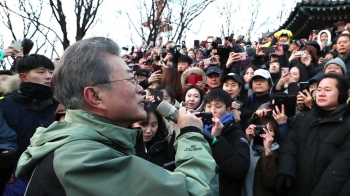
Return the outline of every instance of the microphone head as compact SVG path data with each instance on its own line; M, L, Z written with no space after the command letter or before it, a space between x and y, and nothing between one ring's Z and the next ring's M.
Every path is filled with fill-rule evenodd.
M172 122L177 122L178 112L178 111L174 106L167 102L163 101L157 106L157 108L156 109L159 114L165 118L174 121Z

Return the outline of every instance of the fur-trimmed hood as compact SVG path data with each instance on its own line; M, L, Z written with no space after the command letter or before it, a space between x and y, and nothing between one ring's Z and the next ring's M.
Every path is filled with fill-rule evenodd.
M331 33L327 30L323 30L319 32L318 35L317 43L321 46L319 47L322 48L322 43L320 39L321 34L325 32L326 32L328 36L327 45L328 46L330 46L332 44Z
M189 75L194 74L202 75L204 86L206 83L206 76L205 72L201 69L196 67L191 67L184 71L181 75L181 84L183 89L185 89L189 86L186 83L186 81Z
M15 75L7 75L6 79L0 84L0 93L2 96L12 94L12 92L18 90L20 85L21 81L18 74L13 74Z

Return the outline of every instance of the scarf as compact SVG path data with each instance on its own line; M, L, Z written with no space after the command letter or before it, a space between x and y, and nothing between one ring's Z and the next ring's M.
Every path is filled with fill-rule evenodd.
M233 118L233 114L231 110L229 113L220 118L220 122L223 124L225 124L226 123L234 120ZM212 129L214 125L212 124L210 125L205 125L204 128L205 131L211 134Z
M246 89L248 93L247 92L247 97L251 96L254 92L252 90L250 87L250 84L244 84L245 91Z
M30 105L29 109L36 110L41 110L49 105L55 104L57 102L53 97L52 90L51 92L51 87L37 83L27 82L21 82L19 90L13 93L14 98L16 101L21 103Z
M21 82L19 90L19 94L20 93L29 98L37 100L44 100L53 96L50 86L43 85L43 84L28 82Z

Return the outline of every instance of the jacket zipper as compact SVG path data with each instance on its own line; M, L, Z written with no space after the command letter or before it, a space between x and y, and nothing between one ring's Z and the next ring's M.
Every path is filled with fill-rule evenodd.
M156 142L156 143L152 145L148 151L151 152L151 149L156 145L160 143L166 142L168 141L164 140L162 141Z

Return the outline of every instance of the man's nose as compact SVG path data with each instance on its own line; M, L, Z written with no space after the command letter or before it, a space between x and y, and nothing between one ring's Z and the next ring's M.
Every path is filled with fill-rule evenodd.
M47 78L51 79L52 77L52 73L48 72L46 74L46 78Z

